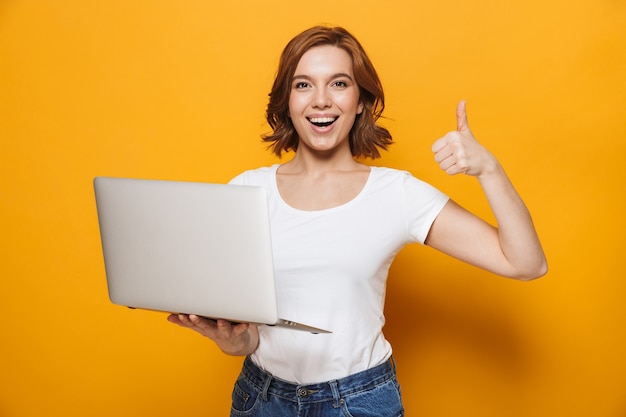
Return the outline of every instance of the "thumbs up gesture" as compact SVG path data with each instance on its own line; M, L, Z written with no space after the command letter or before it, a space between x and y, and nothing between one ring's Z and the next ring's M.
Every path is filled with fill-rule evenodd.
M468 125L465 100L458 102L456 114L457 120L457 130L450 132L435 142L432 146L432 150L435 156L435 160L446 173L453 175L461 173L474 176L478 176L494 168L497 164L497 162L491 153L476 141Z

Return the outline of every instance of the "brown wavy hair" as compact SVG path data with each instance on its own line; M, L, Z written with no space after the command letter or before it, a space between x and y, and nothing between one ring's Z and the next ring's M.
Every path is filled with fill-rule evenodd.
M270 94L266 114L266 118L273 131L261 137L271 145L267 147L280 157L284 151L297 150L299 140L298 135L289 117L289 101L292 79L300 59L309 49L319 46L330 45L338 47L346 51L352 59L354 76L360 92L360 99L363 104L363 111L358 114L349 136L350 149L354 157L368 157L373 159L380 157L379 148L385 150L393 141L390 133L386 128L376 125L385 107L382 84L373 65L358 40L346 30L340 27L315 26L297 35L287 44L282 53L277 72Z

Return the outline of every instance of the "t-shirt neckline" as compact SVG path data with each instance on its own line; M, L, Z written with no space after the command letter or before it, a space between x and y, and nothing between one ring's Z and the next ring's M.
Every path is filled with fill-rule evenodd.
M373 181L374 171L376 167L372 166L369 166L370 170L366 181L362 188L356 196L350 200L342 204L335 206L317 210L305 210L294 207L287 203L282 197L277 184L277 171L281 164L274 164L272 167L272 178L271 185L281 205L295 212L315 214L324 213L344 209L358 202L366 192L369 187L371 182Z

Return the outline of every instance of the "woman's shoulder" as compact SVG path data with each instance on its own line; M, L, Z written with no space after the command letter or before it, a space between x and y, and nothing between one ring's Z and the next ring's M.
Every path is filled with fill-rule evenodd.
M434 186L423 180L415 176L414 174L407 170L383 167L372 166L372 181L378 188L383 187L389 187L393 184L405 191L411 193L416 192L420 194L427 193L441 194Z
M378 181L402 181L409 177L414 177L409 171L398 169L386 167L375 166L371 166L371 175L373 180Z
M254 169L247 170L239 174L229 181L229 184L248 185L265 185L269 182L274 181L277 168L278 168L279 164L273 164L275 165L261 167Z

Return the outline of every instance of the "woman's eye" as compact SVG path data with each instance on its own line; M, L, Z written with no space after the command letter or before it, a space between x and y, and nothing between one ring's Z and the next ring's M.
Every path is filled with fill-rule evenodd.
M308 87L310 85L306 82L297 82L294 86L294 88L299 89L303 89Z
M348 86L348 84L344 81L337 81L332 84L336 87L344 88Z

